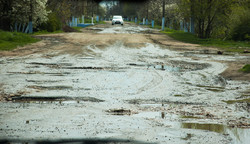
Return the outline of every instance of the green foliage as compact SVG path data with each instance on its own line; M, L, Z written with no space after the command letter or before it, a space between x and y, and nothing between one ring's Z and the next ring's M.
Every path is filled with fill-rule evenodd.
M232 39L238 41L246 41L244 40L250 41L250 17L248 17L246 18L240 22L240 24L236 26L234 30L232 35Z
M242 69L239 70L246 73L250 73L250 64L246 64Z
M40 26L40 30L44 30L49 32L53 32L61 29L61 26L62 24L59 18L58 18L56 13L50 13L48 17L48 21L44 23Z
M203 46L214 47L220 48L224 50L224 51L233 52L244 52L245 49L250 49L250 43L246 42L241 42L231 41L227 40L225 41L218 39L202 39L197 37L197 36L190 33L185 33L187 32L173 30L166 28L166 30L162 33L166 33L169 36L179 41L185 42L187 43L198 44Z
M199 38L211 38L211 37L215 31L219 35L226 35L221 31L217 31L222 28L227 27L230 16L232 14L232 10L237 4L238 0L181 0L179 4L179 8L184 18L188 18L192 17L195 19L196 27L196 32ZM214 35L217 36L216 34Z
M0 30L0 50L11 50L17 47L18 46L23 46L30 43L34 43L40 40L34 38L27 34L15 32L8 32Z

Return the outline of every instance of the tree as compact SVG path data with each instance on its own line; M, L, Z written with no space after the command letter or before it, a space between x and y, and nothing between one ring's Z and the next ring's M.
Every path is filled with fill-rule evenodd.
M21 24L28 23L31 19L33 22L34 26L36 26L41 23L45 21L47 21L47 16L49 12L49 11L46 10L46 6L47 0L14 0L10 1L6 0L2 0L0 4L1 6L0 10L4 10L0 13L1 20L2 19L8 23L4 24L1 23L1 28L6 29L4 30L9 30L8 28L11 24L18 23L23 23Z
M196 31L199 38L210 38L212 35L215 29L222 26L225 26L228 19L232 11L232 9L237 2L237 0L181 0L178 4L181 12L182 12L184 18L189 18L193 17L195 19L196 27Z

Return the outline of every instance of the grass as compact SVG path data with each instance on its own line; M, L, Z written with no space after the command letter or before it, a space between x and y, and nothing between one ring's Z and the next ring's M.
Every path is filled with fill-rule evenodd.
M250 64L246 64L242 69L239 70L246 73L250 73Z
M225 51L230 52L238 52L243 53L245 49L250 49L250 43L248 42L232 41L228 40L212 39L201 39L196 36L193 34L181 31L172 30L167 28L166 29L166 30L162 32L173 38L179 41L185 42L187 43L198 44L202 46L213 47L219 48Z
M17 32L8 32L0 30L0 51L7 51L12 50L19 46L23 46L30 43L34 43L40 41L37 39L32 37L31 35Z
M161 32L166 34L169 36L174 39L182 42L194 44L198 44L202 46L210 47L214 47L219 48L224 51L229 52L236 52L243 53L245 49L246 50L250 51L250 43L248 42L239 41L235 41L216 39L201 39L199 38L195 35L194 34L181 31L179 31L171 29L165 27L165 30ZM155 24L154 29L161 29L161 26ZM148 26L151 27L151 25Z
M96 24L106 24L106 22L104 21L100 21Z
M52 32L49 32L45 30L42 31L34 32L33 35L39 35L46 34L50 34L63 33L63 31L61 30L56 31Z
M78 32L82 32L80 31L82 28L82 27L71 27L74 29Z

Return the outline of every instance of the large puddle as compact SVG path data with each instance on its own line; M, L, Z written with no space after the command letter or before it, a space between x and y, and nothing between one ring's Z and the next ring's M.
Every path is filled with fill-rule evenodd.
M198 123L192 122L194 123L186 122L184 121L189 120L195 121L199 120L202 120L202 118L190 116L181 116L164 112L142 112L140 113L135 113L133 117L137 117L149 119L162 119L168 123L173 125L178 128L191 129L189 130L202 131L213 132L224 135L225 136L229 136L230 138L231 143L236 144L245 144L249 142L250 141L249 132L250 134L250 129L246 128L234 128L226 126L227 125L208 123ZM190 139L193 135L189 133L189 134L186 135L188 136L182 139L186 140ZM153 107L154 106L153 104L143 105L145 106L149 106ZM179 122L175 120L183 121L185 122ZM155 107L156 107L160 106L156 104Z
M181 126L183 128L189 129L200 130L210 131L226 135L229 135L232 140L231 142L234 144L246 144L250 142L250 136L249 138L250 129L236 128L231 128L224 125L216 124L210 124L192 123L182 123Z

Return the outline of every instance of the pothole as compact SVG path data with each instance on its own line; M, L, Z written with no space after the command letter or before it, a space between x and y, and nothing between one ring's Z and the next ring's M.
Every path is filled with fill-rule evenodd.
M148 64L140 64L130 63L126 65L137 67L144 67L150 69L148 68L152 69L153 69L153 68L157 70L161 70L166 71L164 70L168 71L177 72L181 69L178 67L174 67L163 64L152 64L154 65Z
M62 76L67 75L72 73L67 72L57 73L48 72L34 71L30 71L28 72L8 72L6 73L13 74L28 74L32 75L36 74L49 75L58 76Z
M250 98L246 98L244 99L230 100L224 100L222 101L228 104L241 103L245 103L249 104L249 108L250 106Z
M204 130L211 131L219 133L224 133L226 128L224 125L216 124L208 124L192 123L182 123L181 127L184 128L191 129L195 129Z
M37 86L33 85L35 86L28 86L28 88L30 88L42 90L71 90L74 88L70 86Z
M70 63L46 63L34 62L32 62L27 64L36 65L50 66L72 66L72 64Z
M179 61L171 60L170 62L173 66L178 67L180 71L192 71L201 70L206 68L212 65L205 63L188 62L184 61Z
M142 99L130 99L132 100L128 100L126 101L130 104L163 104L161 105L168 104L180 104L195 105L207 105L206 103L192 102L188 102L172 101L168 100L156 99L144 99L146 100Z
M53 96L49 97L35 96L23 96L19 97L12 97L12 101L14 102L31 103L54 103L59 102L57 103L68 101L74 101L78 103L80 103L82 101L87 102L85 101L92 102L104 102L104 100L99 99L92 97L71 97Z
M75 70L73 69L78 70L107 70L112 71L126 69L128 68L124 67L94 67L90 66L88 67L62 67L62 69L70 69Z
M131 115L135 113L131 111L132 110L126 109L120 108L122 109L112 109L105 111L111 114L112 115Z

